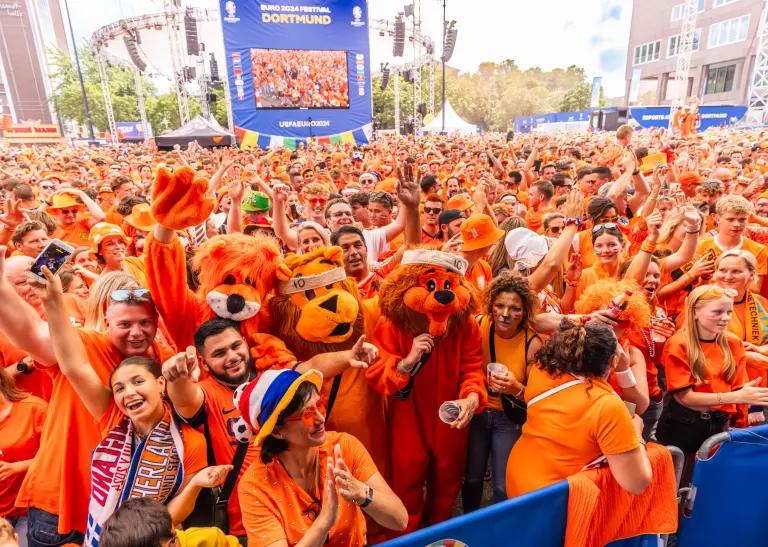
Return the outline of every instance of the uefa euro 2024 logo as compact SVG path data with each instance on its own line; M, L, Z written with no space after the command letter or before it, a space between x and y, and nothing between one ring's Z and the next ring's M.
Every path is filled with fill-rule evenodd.
M241 18L235 17L236 9L237 9L234 0L230 0L225 3L225 10L229 16L224 17L224 21L230 23L234 23L238 22Z
M362 8L358 6L354 6L352 13L355 20L350 23L356 27L360 27L365 25L365 22L361 21L362 15Z

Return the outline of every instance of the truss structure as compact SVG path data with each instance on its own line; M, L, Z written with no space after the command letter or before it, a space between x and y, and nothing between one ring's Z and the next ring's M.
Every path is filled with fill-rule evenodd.
M749 94L747 115L746 122L750 125L766 125L768 114L768 1L766 1L762 11L756 38L758 44L755 56L755 66Z
M672 123L675 112L686 103L688 90L688 81L696 22L696 18L698 9L698 0L685 0L683 4L683 9L682 26L678 48L677 60L674 83L674 94L670 110L669 125L669 129L672 130Z
M117 134L111 97L108 85L108 81L106 73L106 61L102 59L98 59L99 72L100 76L101 84L107 117L108 131L114 142L117 142Z
M149 138L149 128L144 99L144 95L141 72L136 68L134 68L134 72L135 86L137 94L138 103L144 138L145 143Z

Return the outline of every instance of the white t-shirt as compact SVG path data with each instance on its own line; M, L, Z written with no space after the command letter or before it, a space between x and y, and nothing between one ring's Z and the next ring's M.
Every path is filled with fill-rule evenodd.
M386 234L384 226L371 230L364 230L362 231L368 252L368 262L377 262L380 256L389 250L389 243L386 238Z

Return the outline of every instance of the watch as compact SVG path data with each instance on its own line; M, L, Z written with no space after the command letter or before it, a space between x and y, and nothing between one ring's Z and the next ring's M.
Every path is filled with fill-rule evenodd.
M30 367L22 360L21 360L16 363L16 369L19 373L24 374L32 374L34 370L34 369Z
M366 508L368 506L373 502L374 496L374 492L373 488L366 484L366 498L364 502L363 503L359 503L355 502L358 506L362 508Z

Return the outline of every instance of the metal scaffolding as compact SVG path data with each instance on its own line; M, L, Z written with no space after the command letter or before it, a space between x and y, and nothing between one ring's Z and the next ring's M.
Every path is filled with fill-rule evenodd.
M686 104L688 89L688 82L691 59L698 7L698 0L685 0L683 7L682 27L678 47L678 52L673 91L674 95L671 104L669 122L669 129L672 130L673 119L676 111Z
M201 107L203 116L207 119L211 116L210 107L208 101L208 79L205 56L203 51L197 59L197 73Z
M145 143L149 138L149 127L145 105L143 88L141 72L136 68L134 68L135 89L137 93L138 105Z
M391 74L394 78L394 116L395 134L400 136L400 74L394 69Z
M756 52L754 73L749 95L746 121L748 124L763 125L766 123L766 116L768 113L768 0L767 0L762 11L756 38L758 44Z
M97 59L99 71L106 113L107 116L108 130L113 142L117 142L117 134L111 98L106 71L106 62L102 59Z

